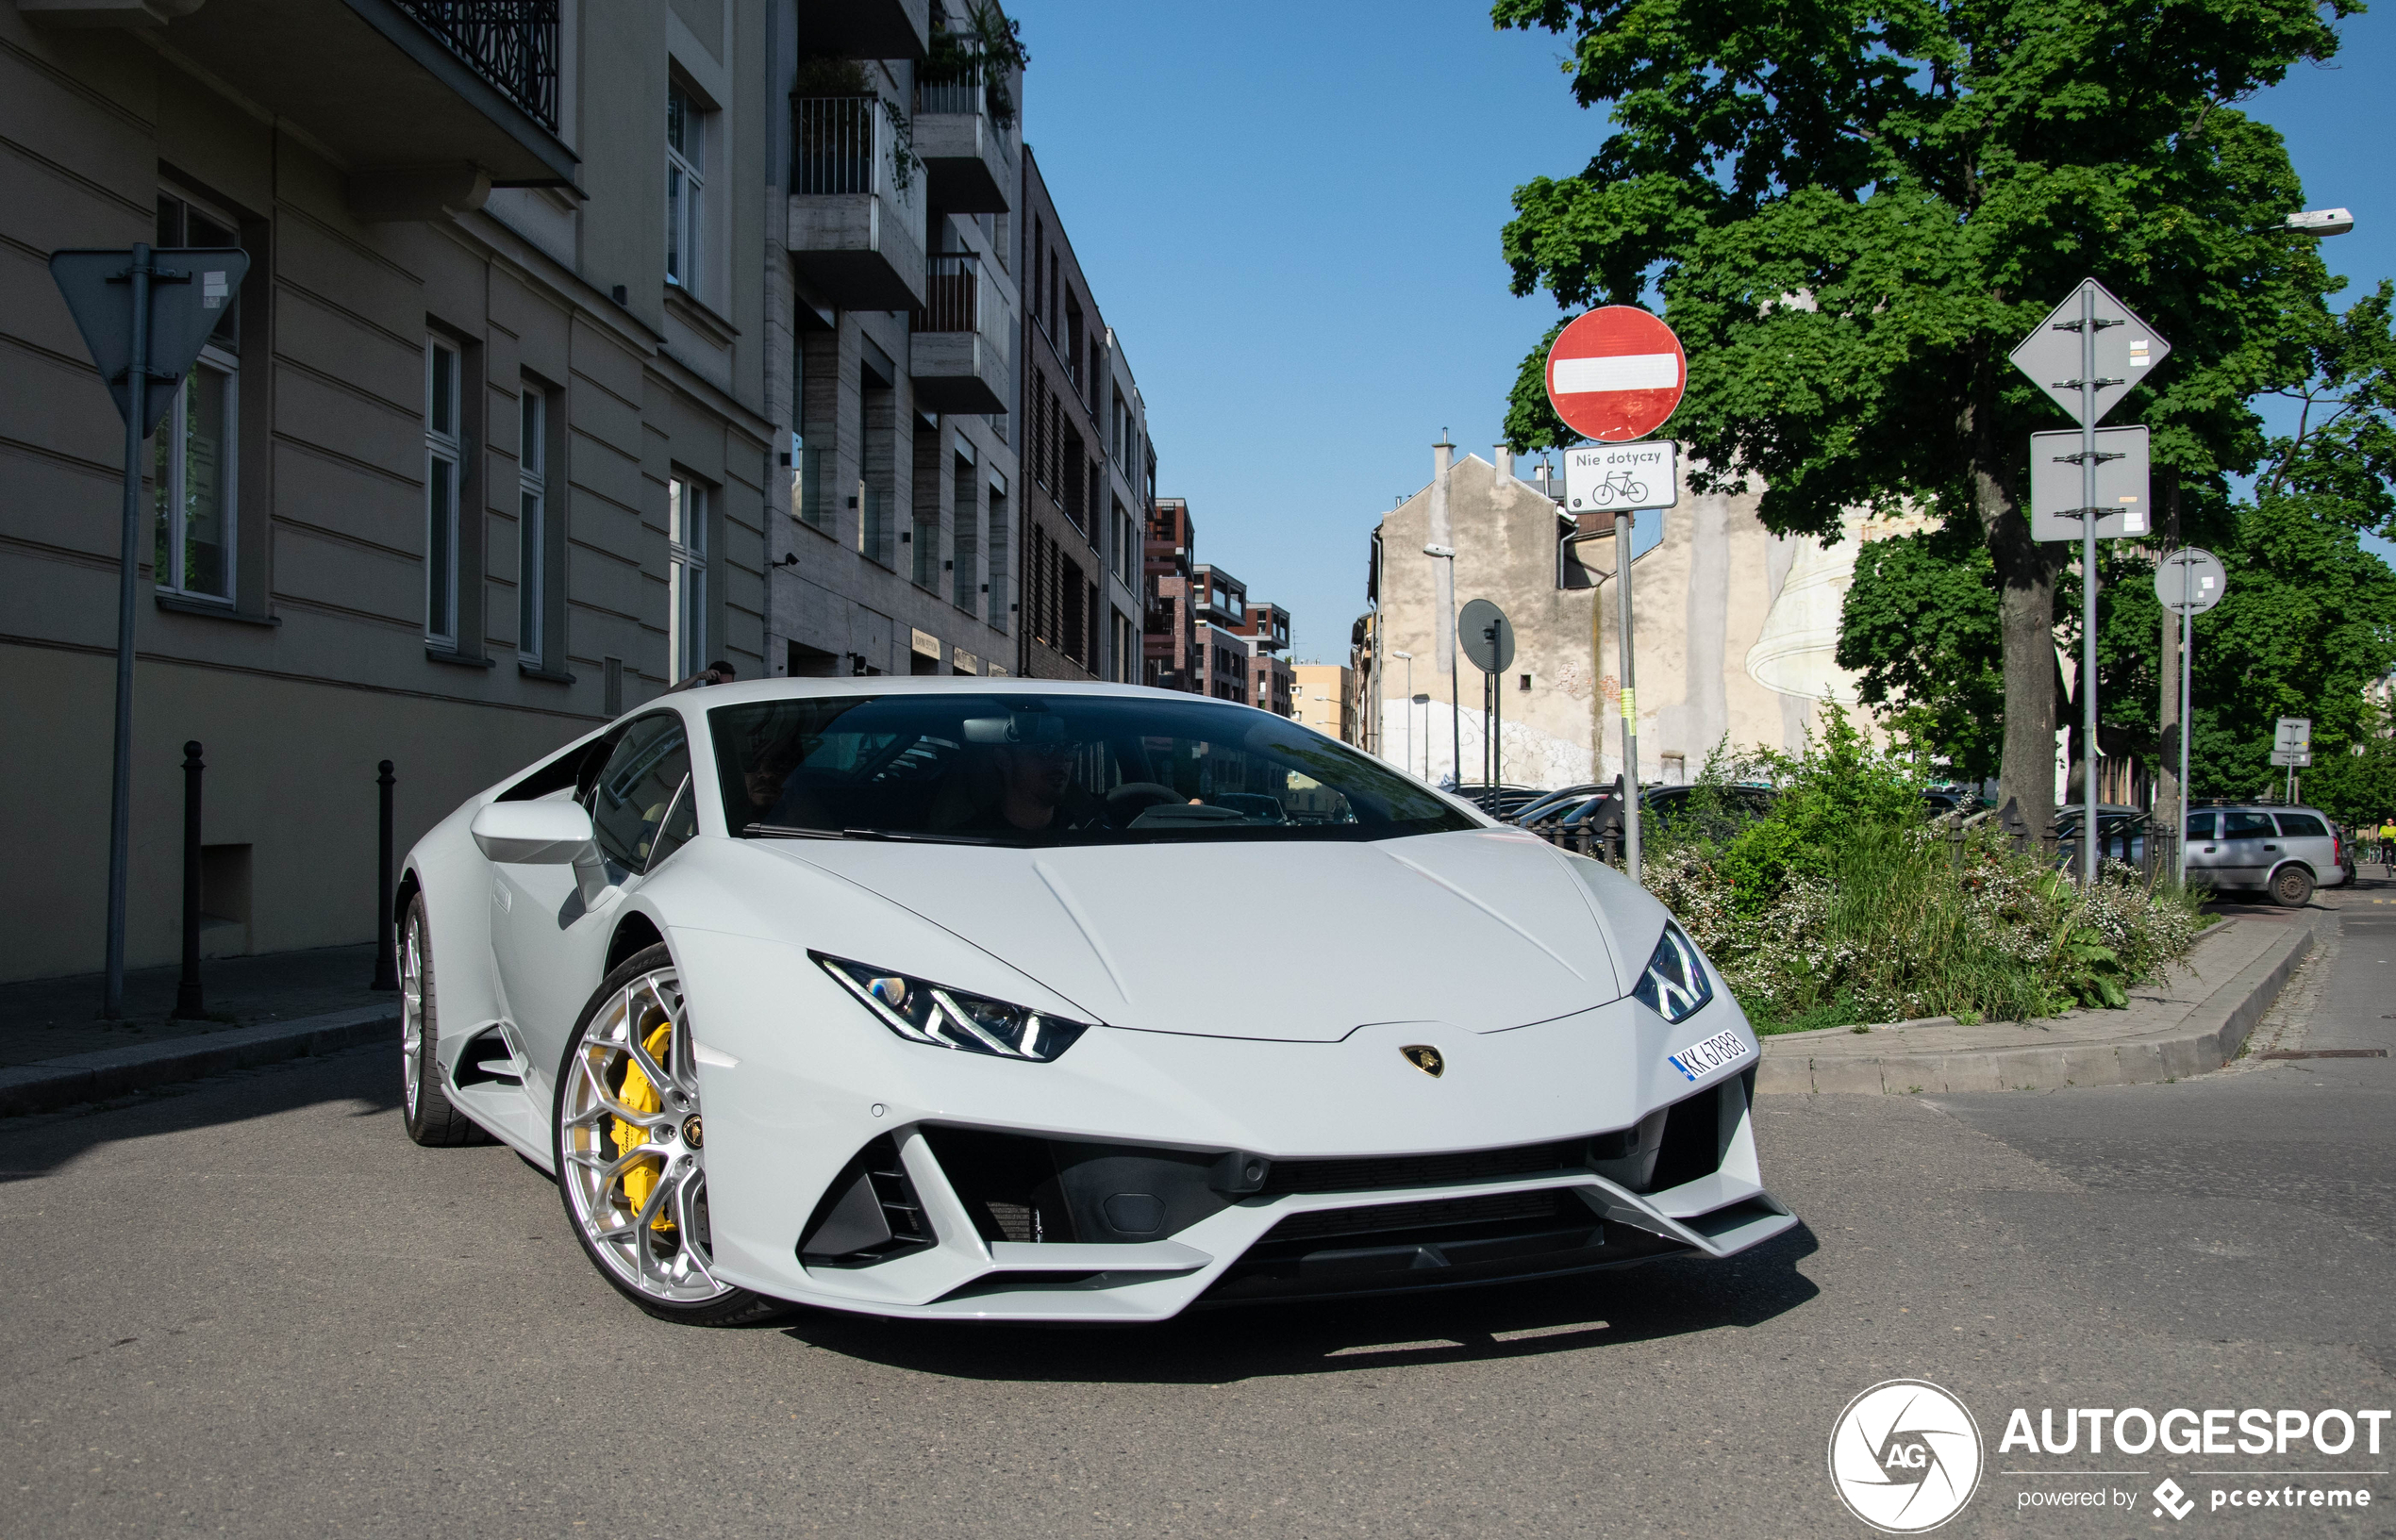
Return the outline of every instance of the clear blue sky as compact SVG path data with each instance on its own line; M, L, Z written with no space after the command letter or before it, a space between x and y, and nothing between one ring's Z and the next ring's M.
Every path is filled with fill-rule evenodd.
M1519 360L1558 313L1549 297L1513 298L1497 244L1514 186L1535 174L1576 172L1604 134L1605 119L1575 108L1560 73L1563 39L1492 30L1484 5L1401 0L1370 6L1215 0L1197 6L1009 0L1033 60L1024 89L1024 125L1103 312L1125 348L1148 406L1163 494L1190 499L1200 554L1294 614L1294 657L1344 662L1350 623L1362 611L1368 533L1377 515L1430 479L1431 447L1444 426L1461 450L1490 455ZM2396 199L2383 157L2396 135L2396 22L2383 12L2345 23L2346 51L2331 69L2304 69L2249 107L2287 133L2312 207L2350 207L2359 228L2327 244L2333 265L2362 288L2396 272Z

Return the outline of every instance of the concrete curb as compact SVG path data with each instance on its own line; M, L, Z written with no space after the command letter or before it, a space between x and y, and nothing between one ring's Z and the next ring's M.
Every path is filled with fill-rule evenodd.
M2269 940L2258 954L2165 1027L2049 1045L1906 1052L1899 1045L1877 1052L1820 1053L1821 1035L1807 1032L1801 1042L1766 1037L1755 1088L1757 1092L1898 1094L2024 1089L2163 1082L2215 1071L2230 1062L2314 944L2310 926L2290 925ZM2079 1019L2094 1025L2112 1013L2088 1012Z
M151 1087L299 1057L319 1055L394 1036L400 1024L397 1001L319 1016L226 1030L53 1059L25 1066L0 1068L0 1118L42 1112L118 1097Z

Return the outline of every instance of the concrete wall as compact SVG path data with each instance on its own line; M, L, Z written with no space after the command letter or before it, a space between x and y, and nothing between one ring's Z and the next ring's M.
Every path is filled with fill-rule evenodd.
M1756 521L1753 493L1696 495L1684 482L1679 506L1666 513L1663 541L1635 563L1632 578L1641 780L1693 778L1717 741L1795 748L1815 718L1823 689L1852 702L1852 684L1828 662L1828 642L1810 633L1780 653L1770 685L1750 669L1750 657L1770 630L1786 637L1792 618L1776 609L1788 576L1813 543L1776 539ZM1556 505L1531 486L1473 455L1455 463L1448 490L1458 604L1485 597L1504 609L1516 632L1518 654L1504 682L1503 777L1511 783L1556 787L1619 775L1622 674L1610 538L1580 546L1579 555L1604 580L1597 588L1556 587L1557 539L1564 526ZM1384 678L1367 683L1380 702L1383 755L1406 763L1434 780L1451 773L1459 737L1466 782L1481 777L1483 674L1463 658L1455 716L1445 659L1437 644L1436 558L1427 557L1434 488L1427 486L1379 521L1386 552L1382 587ZM1833 614L1853 569L1853 540L1813 565ZM1412 690L1433 700L1409 708L1406 666L1389 654L1412 652Z

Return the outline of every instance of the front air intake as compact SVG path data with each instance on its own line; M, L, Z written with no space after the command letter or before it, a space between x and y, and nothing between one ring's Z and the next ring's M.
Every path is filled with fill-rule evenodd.
M851 1267L870 1266L931 1247L935 1239L892 1136L883 1134L865 1145L829 1186L797 1246L801 1262L808 1267Z

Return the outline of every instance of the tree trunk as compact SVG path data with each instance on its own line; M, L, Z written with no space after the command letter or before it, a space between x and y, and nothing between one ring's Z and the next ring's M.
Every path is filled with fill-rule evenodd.
M2035 838L2043 836L2055 814L2056 664L2054 639L2055 561L2031 536L2027 520L2017 500L2011 455L1994 439L1993 391L1983 383L1963 416L1971 486L1983 538L1992 555L1999 593L2005 687L2005 733L1997 804L2014 802ZM1974 372L1986 383L1990 363Z

